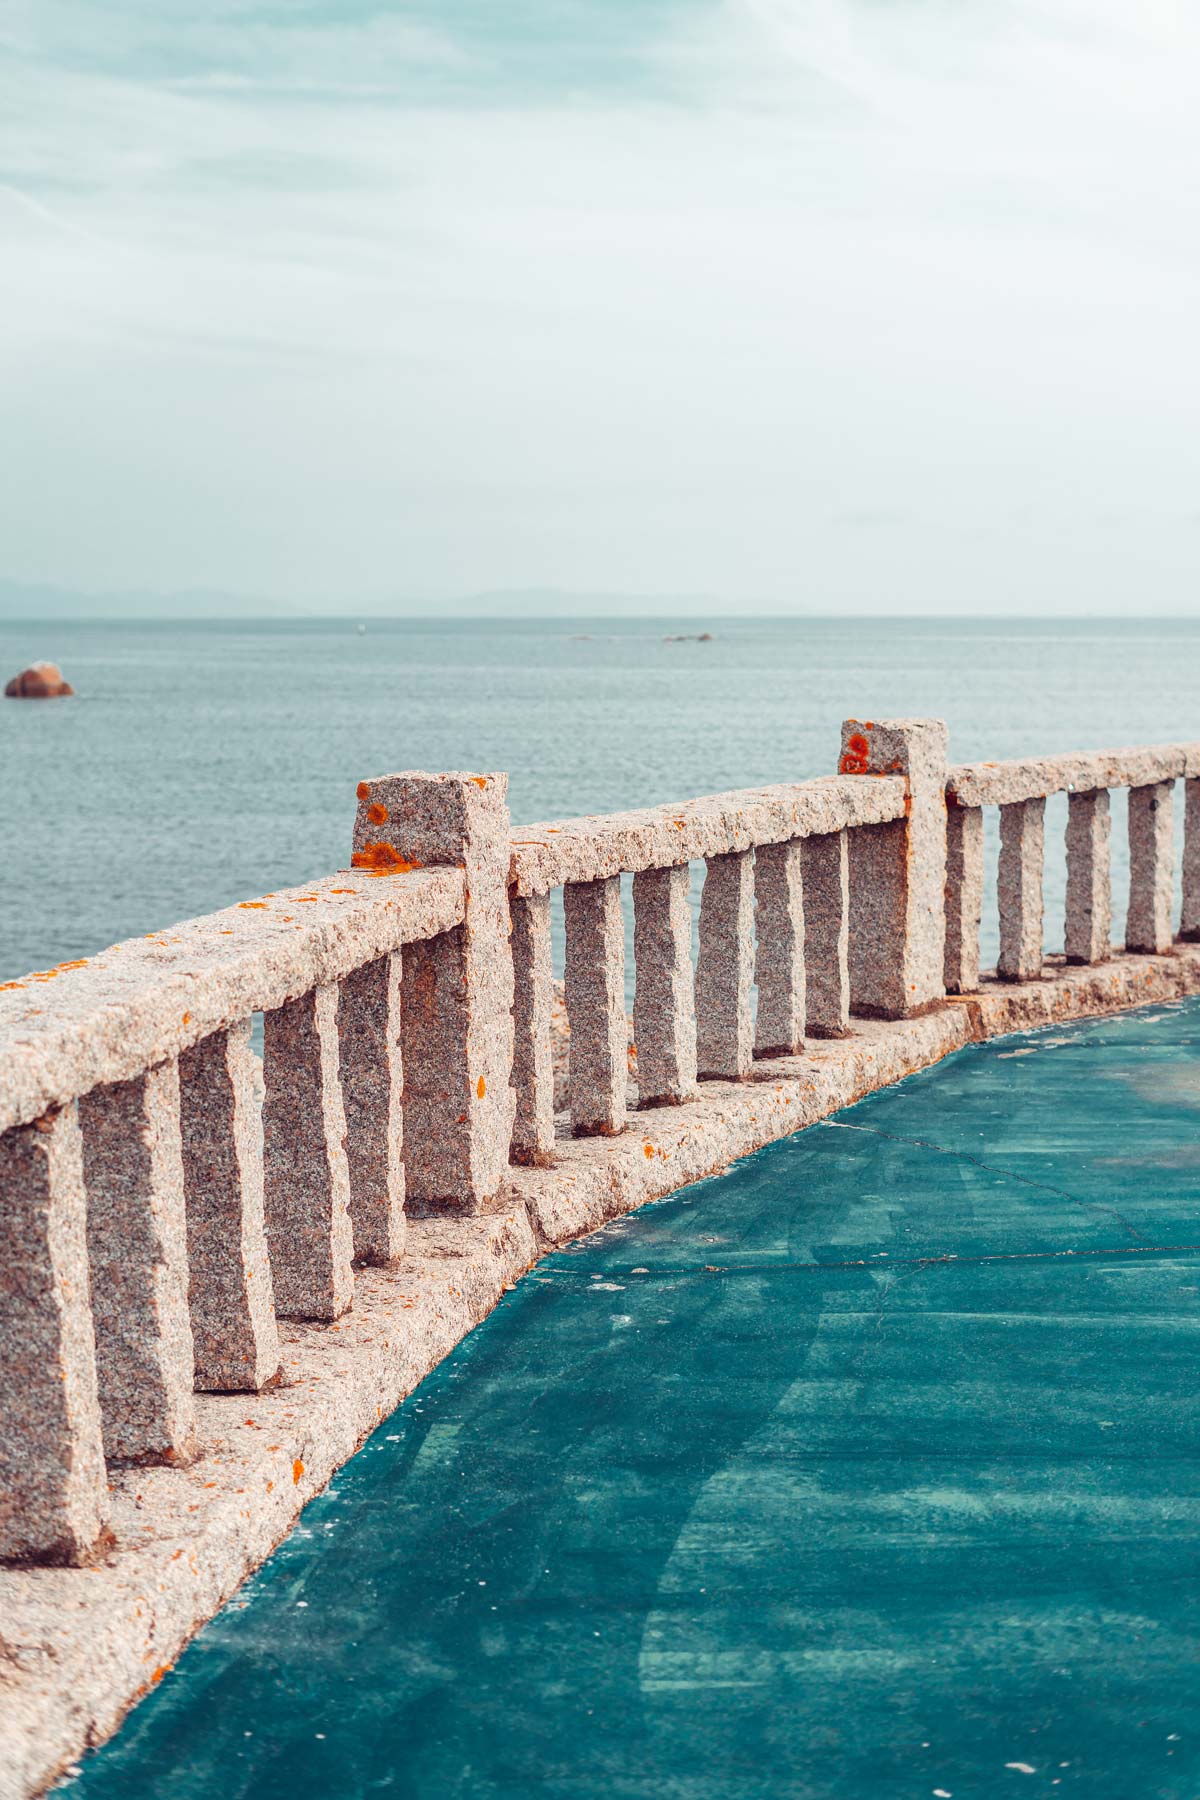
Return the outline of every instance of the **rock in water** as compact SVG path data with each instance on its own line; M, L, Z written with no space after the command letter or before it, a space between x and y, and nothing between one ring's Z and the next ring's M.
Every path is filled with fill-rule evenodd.
M41 661L31 665L8 682L4 691L6 697L29 698L71 697L75 690L65 681L58 666L49 662Z

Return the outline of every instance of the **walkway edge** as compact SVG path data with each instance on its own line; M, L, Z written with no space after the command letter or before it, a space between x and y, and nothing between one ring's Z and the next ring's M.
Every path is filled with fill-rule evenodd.
M974 1041L1180 998L1200 992L1200 946L1182 945L1168 957L1122 956L1095 966L1048 965L1041 981L1012 985L986 982L980 994L947 1001L920 1018L890 1023L857 1020L851 1038L818 1044L806 1055L756 1064L750 1083L705 1083L696 1102L633 1113L621 1137L560 1141L552 1168L511 1170L511 1181L485 1218L412 1220L403 1259L392 1268L360 1271L353 1310L332 1326L281 1325L284 1376L280 1387L255 1395L196 1395L201 1455L188 1469L157 1467L121 1470L113 1481L114 1550L95 1569L0 1569L0 1800L22 1800L39 1792L87 1748L105 1741L131 1706L169 1672L182 1648L283 1538L299 1514L376 1427L496 1304L540 1255L802 1128Z

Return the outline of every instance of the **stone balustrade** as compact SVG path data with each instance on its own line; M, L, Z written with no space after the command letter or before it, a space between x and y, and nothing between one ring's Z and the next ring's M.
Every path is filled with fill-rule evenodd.
M947 861L944 983L947 994L972 993L980 988L979 937L983 890L983 806L999 808L1000 850L997 878L1000 943L997 978L1018 983L1041 977L1044 959L1043 897L1045 803L1053 794L1067 794L1065 958L1069 964L1098 964L1111 956L1110 789L1127 787L1130 885L1123 946L1130 952L1166 954L1173 943L1173 784L1182 777L1186 789L1181 938L1200 938L1200 744L1186 743L966 765L950 768L947 784Z
M0 987L0 1561L82 1564L104 1549L109 1472L128 1463L186 1464L195 1451L195 1393L258 1393L278 1377L280 1318L332 1328L355 1300L356 1269L401 1258L407 1217L488 1212L521 1165L550 1172L570 1138L629 1141L632 1111L690 1107L759 1077L803 1076L821 1042L855 1035L855 1021L913 1021L978 988L984 805L1000 807L1000 980L1041 978L1043 823L1046 797L1069 792L1066 959L1091 964L1110 955L1109 789L1128 786L1131 881L1126 947L1159 955L1172 949L1172 782L1187 782L1181 937L1200 938L1200 745L951 767L940 721L846 722L836 775L631 812L510 830L504 775L398 773L359 783L351 869ZM569 1105L556 1114L550 892L563 888ZM636 1090L629 1083L622 876L632 877ZM693 961L690 886L702 862L697 957ZM261 1059L250 1028L263 1015Z

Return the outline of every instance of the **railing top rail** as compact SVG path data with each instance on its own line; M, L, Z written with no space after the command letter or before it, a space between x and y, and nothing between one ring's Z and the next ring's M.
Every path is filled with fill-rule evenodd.
M1200 775L1200 744L1188 743L1062 754L1038 758L959 765L948 770L947 792L960 806L1004 805L1071 791L1084 792L1103 788L1143 786L1188 775Z
M899 776L830 776L802 782L738 790L630 812L559 820L531 825L513 832L509 887L519 896L540 895L565 882L584 882L652 868L676 866L697 858L747 850L752 847L889 821L904 816L907 785Z
M113 946L98 955L0 985L0 1131L30 1121L104 1083L131 1079L225 1026L287 1002L413 940L431 937L456 926L464 918L465 880L462 870L446 867L395 875L343 872L305 886L280 891Z

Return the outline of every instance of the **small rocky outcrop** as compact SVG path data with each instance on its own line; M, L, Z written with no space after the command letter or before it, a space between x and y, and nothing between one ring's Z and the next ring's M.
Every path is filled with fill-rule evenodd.
M40 661L31 665L9 681L4 689L5 697L22 698L47 698L72 696L75 690L63 678L60 668L51 662Z

